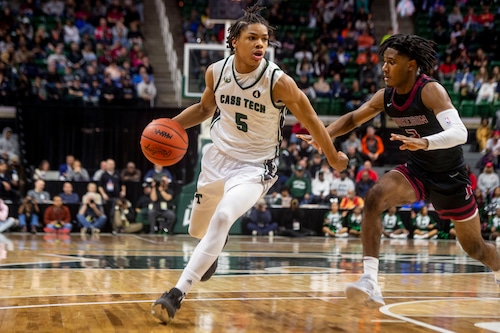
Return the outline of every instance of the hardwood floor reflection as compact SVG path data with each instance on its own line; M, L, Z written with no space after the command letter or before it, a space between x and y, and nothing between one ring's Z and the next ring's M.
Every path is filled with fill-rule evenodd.
M349 305L343 295L344 284L357 279L362 271L361 240L314 237L297 239L278 237L231 236L219 260L218 271L211 280L196 285L169 326L161 325L149 312L152 301L176 283L197 242L186 235L167 236L132 235L122 236L103 235L83 239L78 235L62 238L52 238L42 235L12 234L0 235L0 332L296 332L500 332L500 290L494 281L493 274L481 264L469 258L455 241L383 240L381 248L381 274L379 280L387 305L379 309L356 308Z

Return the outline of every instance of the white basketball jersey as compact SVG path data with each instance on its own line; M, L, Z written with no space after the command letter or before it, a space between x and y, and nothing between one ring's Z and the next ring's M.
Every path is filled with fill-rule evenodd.
M217 106L217 110L211 125L211 139L219 150L236 159L248 162L264 162L275 158L279 153L279 147L282 137L282 132L286 110L282 103L278 103L272 99L272 89L283 73L277 65L265 59L261 61L260 66L253 72L246 74L237 74L234 68L234 55L213 64L214 80L214 90Z

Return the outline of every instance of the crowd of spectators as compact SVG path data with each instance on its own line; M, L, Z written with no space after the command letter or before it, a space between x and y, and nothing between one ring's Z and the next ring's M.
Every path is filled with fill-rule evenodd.
M137 104L147 107L153 106L156 89L153 82L153 70L144 47L144 37L141 31L143 17L141 1L129 0L85 0L81 1L67 0L26 0L22 1L2 1L0 7L0 105L15 105L19 102L46 103L73 105L133 105Z

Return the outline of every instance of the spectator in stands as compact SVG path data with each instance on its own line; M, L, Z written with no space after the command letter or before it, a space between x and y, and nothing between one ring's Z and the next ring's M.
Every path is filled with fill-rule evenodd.
M346 153L346 154L349 159L349 161L347 169L348 173L348 177L352 179L356 179L355 178L359 169L363 164L364 163L364 159L361 153L353 146L348 146L347 151L341 150Z
M396 206L391 206L387 211L382 214L382 219L383 229L382 233L384 237L391 238L397 238L404 239L408 238L409 232L406 228L398 212Z
M344 210L351 211L356 207L361 207L361 209L364 205L364 201L363 198L357 195L354 189L349 189L346 195L341 198L339 206L340 210Z
M112 224L113 230L113 234L122 233L135 233L141 231L143 227L143 224L139 222L135 222L136 220L136 216L135 211L130 201L125 198L123 199L118 199L116 203L113 218Z
M372 64L377 65L379 60L378 56L376 53L372 52L370 48L365 48L367 49L361 49L356 59L356 64L361 65L366 65L366 64L371 62Z
M364 93L360 88L359 81L356 79L354 79L351 84L351 89L348 89L345 95L344 94L346 113L350 112L356 109L363 104L366 99L366 97Z
M141 82L137 84L137 94L139 101L139 105L140 105L146 108L150 108L154 107L155 103L155 99L157 94L157 90L154 82L150 80L150 76L147 74L143 74Z
M64 49L64 45L62 44L58 44L55 48L54 53L50 54L47 58L47 65L55 65L55 67L57 71L62 70L64 70L67 65L68 61L68 60L66 56L63 51Z
M320 75L317 80L313 85L313 87L315 91L317 97L330 98L332 98L332 91L329 83L325 80L323 75Z
M492 75L489 75L488 80L482 84L480 88L477 93L476 102L476 104L480 104L484 102L491 103L492 103L494 98L496 89L497 87L497 83Z
M356 195L361 196L359 197L365 198L366 194L369 189L375 185L375 183L370 177L370 173L366 170L361 170L361 179L357 182L356 183L355 187Z
M20 153L19 148L19 144L17 140L17 135L13 135L13 131L11 127L5 127L2 132L2 136L0 139L0 152L3 158L8 160L13 156L19 156Z
M109 45L111 45L113 40L113 36L111 30L108 26L107 21L105 17L101 17L99 20L99 25L95 28L94 33L95 42L98 44Z
M433 239L437 238L438 228L436 221L429 214L427 205L424 205L417 214L413 209L411 212L411 217L412 223L414 227L413 236L414 239Z
M361 206L356 206L347 214L346 221L349 235L353 236L357 238L361 237L361 224L363 207Z
M37 179L34 184L34 188L28 191L27 195L32 198L32 200L38 203L39 204L43 204L50 203L51 201L51 196L49 192L45 191L45 181L41 179Z
M79 77L75 77L75 78L70 85L68 85L66 98L68 102L70 105L79 106L83 106L84 104L84 98L85 94L83 89L80 84L81 82Z
M257 202L255 206L251 208L248 215L248 219L247 228L251 232L253 236L262 235L269 235L270 237L274 236L274 233L278 231L278 223L273 221L273 217L271 213L267 208L266 201L262 198Z
M447 18L449 26L453 26L457 23L463 23L464 21L463 15L462 14L458 5L454 5L456 6L453 6L451 13L448 14L448 18Z
M478 70L482 67L486 68L487 69L489 65L489 59L485 52L484 52L483 48L479 47L476 51L475 55L471 57L471 70L474 71Z
M107 162L106 160L102 160L99 165L99 169L96 170L92 177L92 180L96 182L97 182L101 179L102 173L103 175L106 171L107 167Z
M66 180L72 181L75 182L88 182L90 179L88 171L83 167L81 161L77 159L75 159L71 165L71 169L68 170L66 174Z
M464 26L467 31L472 31L477 30L478 24L478 18L476 14L475 13L475 9L473 5L469 6L463 20Z
M325 204L329 202L330 194L330 182L325 179L324 172L323 170L319 170L315 175L312 181L311 186L312 197L310 203L313 204Z
M110 201L114 207L117 198L125 198L126 194L126 188L125 184L121 180L120 175L115 168L115 161L112 159L106 159L106 171L101 176L101 178L98 183L98 189L105 203Z
M489 139L493 136L493 131L489 123L489 119L486 117L482 117L481 122L479 126L476 130L476 134L477 150L480 152L484 152L488 139Z
M113 43L117 41L119 41L122 46L129 47L128 30L124 23L124 19L119 19L121 20L117 20L115 25L111 28L111 32L113 36Z
M46 15L59 18L63 15L65 8L64 2L59 0L49 0L42 6L42 10Z
M130 161L129 161L126 166L121 172L120 176L122 181L125 182L140 182L142 179L142 172L136 166L134 162Z
M151 183L146 183L146 182L142 184L143 192L139 198L135 205L136 217L136 221L148 226L147 229L149 230L148 212L150 208L154 208L150 205L152 202L150 196L152 188ZM145 225L142 229L146 229Z
M100 90L101 94L100 95L99 105L104 106L114 105L119 97L119 91L112 79L110 75L106 75L104 79L104 82Z
M357 46L358 50L370 50L375 44L375 40L373 36L370 33L368 28L365 28L360 31L362 31L357 40Z
M88 88L84 88L84 92L83 101L85 105L92 106L98 106L100 101L102 97L102 93L101 86L98 80L94 79L91 83L90 87Z
M68 89L65 87L62 81L57 81L54 86L48 86L47 89L47 93L48 101L54 104L59 104L61 105L66 101Z
M438 70L438 79L441 81L454 81L456 76L457 68L456 64L452 61L452 56L448 54L448 55L445 56L445 61L439 65Z
M65 162L59 165L58 169L59 171L59 175L61 179L66 179L67 177L68 171L71 170L72 166L73 162L74 164L75 159L74 155L70 154L67 154L65 158Z
M137 92L136 87L132 84L131 79L129 75L126 75L126 76L122 78L121 85L121 87L117 89L120 91L119 95L121 100L121 104L124 105L128 106L132 106L136 105L138 101L137 96Z
M27 224L29 223L31 233L36 234L39 223L39 218L40 210L37 202L30 197L31 196L26 196L22 201L22 202L18 209L18 215L19 225L21 232L27 232L28 228Z
M382 138L375 133L375 128L372 126L368 126L366 130L366 134L362 137L361 142L361 149L362 153L366 155L370 160L372 164L383 165L384 161L383 160L383 155L385 148Z
M437 22L433 32L432 39L433 40L439 45L445 45L449 44L450 40L450 36L448 32L442 26L440 22Z
M297 62L295 74L300 77L302 75L306 75L309 80L313 77L314 73L314 66L312 62L309 58L305 57L301 59L301 60Z
M20 200L20 193L15 190L13 182L10 174L8 170L8 165L6 160L0 158L0 196L4 201L8 201L16 203Z
M479 175L477 181L477 186L481 191L483 195L488 202L490 200L493 193L493 191L496 187L500 186L500 179L499 175L495 171L493 162L487 162L483 170Z
M348 229L345 223L345 215L339 211L339 204L337 199L333 199L335 200L331 200L330 207L329 211L325 213L322 231L324 232L325 236L338 237L348 237Z
M63 26L64 43L68 45L72 43L80 44L81 39L80 37L80 33L78 29L75 25L72 19L68 17L65 21L64 28Z
M164 175L158 180L152 179L150 198L152 203L152 207L148 212L148 220L150 227L150 233L162 232L171 234L173 232L175 221L175 213L172 206L172 201L174 197L174 192L169 187L171 179ZM158 219L161 217L160 222Z
M477 71L476 75L475 76L475 82L474 86L475 92L479 91L480 88L483 83L488 81L489 75L488 70L485 66L481 66Z
M86 61L80 49L80 47L78 43L72 42L70 45L70 49L67 56L67 67L71 68L77 75L82 76L84 73L84 68Z
M69 234L72 228L71 218L71 214L69 209L66 205L65 206L60 196L53 196L52 205L47 206L44 212L43 220L45 225L44 230L47 233L56 233Z
M463 68L457 72L453 86L453 92L458 93L463 97L467 97L475 93L474 87L475 83L474 75L470 71L470 66L463 66Z
M377 182L379 177L378 176L377 172L372 168L372 164L370 160L366 160L363 165L363 168L358 171L355 181L358 182L361 180L362 172L364 171L368 171L369 174L371 179L375 182Z
M349 191L355 191L355 184L352 179L349 178L347 170L344 170L340 171L340 177L332 180L331 185L330 192L331 196L336 196L340 198L347 196Z
M299 204L299 199L293 198L290 203L290 207L283 209L282 214L281 220L279 224L279 235L283 236L292 237L303 237L311 235L314 235L314 231L304 227L304 214Z
M494 18L494 14L490 12L490 7L487 3L482 6L482 12L477 16L477 20L478 24L484 28L489 29L493 27L495 19Z
M301 204L305 204L310 202L311 198L311 180L309 176L305 174L305 168L299 163L295 166L295 170L291 177L284 183L290 189L290 193L293 198L297 198Z
M299 77L299 82L296 83L301 90L311 101L316 99L316 93L307 74L301 74Z
M67 181L63 183L62 191L58 196L63 200L61 201L65 204L69 204L80 203L80 198L78 194L79 193L74 192L72 183L68 181Z
M85 236L88 230L91 230L92 235L98 235L104 227L107 219L107 217L104 211L102 204L97 201L98 197L100 200L100 195L94 197L94 195L98 195L98 193L92 192L87 192L82 198L82 203L76 216L77 220L81 226L80 232L82 236ZM94 187L92 188L95 192L95 183L89 183L89 187L91 185ZM114 212L114 205L113 210Z
M333 75L333 79L331 85L331 93L333 98L338 99L342 98L344 96L345 92L345 87L341 80L341 76L340 73L336 73Z

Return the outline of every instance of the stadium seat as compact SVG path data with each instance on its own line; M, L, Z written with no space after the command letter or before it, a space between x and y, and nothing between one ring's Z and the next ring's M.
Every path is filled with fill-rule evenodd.
M471 100L462 100L460 104L459 112L462 117L474 117L476 113L476 106L475 101Z

